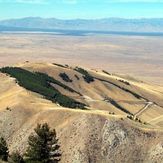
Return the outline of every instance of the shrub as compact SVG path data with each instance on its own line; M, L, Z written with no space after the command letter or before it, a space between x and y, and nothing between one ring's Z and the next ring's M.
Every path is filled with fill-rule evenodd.
M76 75L74 75L77 80L81 79L77 76L79 75L74 74Z
M72 81L66 73L60 73L59 76L66 82L72 82Z
M127 115L127 119L128 118L131 120L133 120L133 116L129 115Z
M117 80L127 85L130 85L130 83L126 81L122 80Z
M139 123L143 123L142 122L139 118L138 122L139 120Z
M111 103L112 105L124 112L128 114L132 115L132 113L128 111L128 110L124 108L113 99L111 98L105 97L105 99L104 100Z
M109 114L114 115L116 114L113 112L109 112Z
M2 161L7 161L8 159L8 153L9 153L7 144L4 138L2 136L0 139L0 159L4 160Z
M11 108L7 107L6 109L7 111L11 111Z
M17 150L16 152L12 153L9 158L9 161L7 162L12 163L25 163L25 162L23 158Z
M102 70L102 72L108 75L112 75L110 73L104 70Z
M53 63L53 65L55 65L59 67L65 68L68 67L60 64L54 63Z
M74 69L74 70L82 74L83 75L83 79L88 83L94 82L94 80L93 76L92 76L85 70L81 68L77 67Z

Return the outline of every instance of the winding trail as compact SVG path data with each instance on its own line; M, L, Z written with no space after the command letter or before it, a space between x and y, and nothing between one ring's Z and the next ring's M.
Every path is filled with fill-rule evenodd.
M155 103L151 102L147 102L147 104L141 109L136 113L135 112L134 117L138 117L139 116L144 112Z

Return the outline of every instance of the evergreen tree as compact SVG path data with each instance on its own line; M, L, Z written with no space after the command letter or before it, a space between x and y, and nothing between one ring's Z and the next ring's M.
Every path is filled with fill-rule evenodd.
M23 158L17 150L16 152L12 153L10 157L9 156L9 161L7 162L12 163L25 163L24 159Z
M6 142L4 138L2 136L0 139L0 159L4 160L2 161L7 161L8 159L8 155L9 151L8 153L8 147Z
M38 124L36 128L34 129L35 133L36 134L32 134L29 138L28 141L29 146L25 155L28 162L32 162L49 163L55 163L59 162L61 154L60 154L59 150L60 146L56 143L58 143L58 139L56 137L56 131L54 130L50 130L50 129L47 123L43 123L45 124Z

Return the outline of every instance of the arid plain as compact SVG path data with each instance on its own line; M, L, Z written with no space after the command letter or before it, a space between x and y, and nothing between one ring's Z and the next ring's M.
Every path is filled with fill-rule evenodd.
M126 36L110 35L68 36L49 34L38 34L34 33L22 34L0 33L0 66L3 66L12 64L21 63L25 61L36 62L46 62L66 64L74 65L78 65L90 68L97 69L104 69L110 72L115 73L129 75L144 81L151 82L155 84L162 85L163 81L163 37L139 36Z

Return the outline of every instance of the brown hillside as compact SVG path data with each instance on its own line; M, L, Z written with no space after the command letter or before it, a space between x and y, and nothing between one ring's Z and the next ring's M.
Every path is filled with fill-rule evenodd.
M105 71L84 69L94 78L94 82L88 83L84 80L82 74L74 70L74 67L45 63L25 63L16 65L17 66L30 71L34 71L46 73L50 76L56 79L80 93L73 93L57 85L52 85L65 95L88 105L87 110L65 108L45 99L39 94L29 91L19 86L14 78L12 78L7 75L0 73L0 127L1 135L8 139L10 146L10 151L19 150L23 153L25 150L27 143L27 139L33 130L37 123L48 122L52 128L56 128L60 142L62 151L62 157L61 162L66 163L95 163L126 162L130 163L135 162L141 162L152 163L156 162L160 163L163 159L163 88L150 84L113 74L109 74ZM58 75L65 72L72 81L73 82L66 82ZM140 122L127 118L131 113L141 120Z

